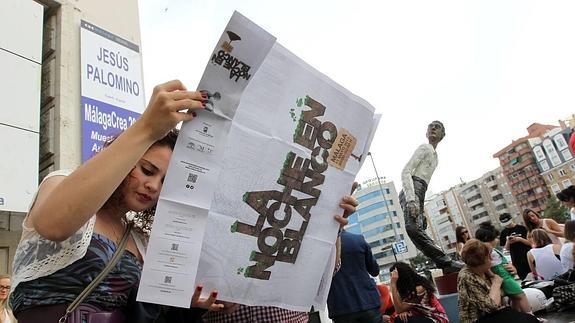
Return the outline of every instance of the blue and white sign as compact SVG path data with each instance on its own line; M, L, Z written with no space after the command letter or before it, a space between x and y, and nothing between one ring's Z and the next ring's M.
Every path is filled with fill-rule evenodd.
M84 162L92 157L100 150L107 139L122 132L134 123L144 110L145 106L144 90L141 63L141 56L138 45L117 36L109 32L82 20L81 25L81 75L82 137L82 161Z
M402 240L393 244L393 248L396 254L400 254L405 253L408 251L407 248L407 246L404 240Z

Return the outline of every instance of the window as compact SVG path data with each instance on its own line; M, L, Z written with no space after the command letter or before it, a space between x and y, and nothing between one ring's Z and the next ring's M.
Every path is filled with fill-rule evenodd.
M481 198L481 196L482 195L478 194L471 197L472 198L467 199L467 202L470 203Z
M0 272L6 273L8 272L9 264L10 264L9 259L9 249L6 247L0 247Z
M541 170L544 172L548 170L549 170L549 166L547 162L548 161L542 161L540 164Z
M377 191L374 191L359 197L357 197L358 202L361 203L367 200L377 197L377 196L381 196L381 191L379 190L375 190Z
M554 184L550 186L552 187L551 188L554 194L558 194L556 193L560 192L560 189L558 184Z
M575 171L575 164L571 164L570 167L572 171Z
M553 174L547 174L547 177L549 181L553 181L554 179L554 178Z
M515 165L520 162L521 162L521 157L518 157L511 160L511 165Z
M497 212L498 211L500 211L506 208L507 207L506 204L502 204L496 207Z
M565 161L572 159L573 157L570 151L568 150L570 149L566 149L562 151L562 154Z
M561 162L558 155L556 150L552 142L549 138L546 138L543 142L543 146L545 151L550 158L552 166L554 167L560 164Z
M567 175L567 173L564 169L560 169L559 172L559 176L560 176L562 177Z
M361 234L361 229L360 225L352 225L354 226L345 227L346 231L356 234Z
M545 160L545 155L541 147L542 146L535 146L533 149L534 152L536 156L537 161L540 161Z
M360 222L362 226L366 226L373 223L384 220L385 219L390 215L390 213L394 216L396 216L396 211L391 211L393 212L387 212L378 214L370 217Z
M568 179L563 181L562 180L563 187L566 188L572 185L570 180Z
M563 149L567 148L567 144L565 139L562 134L558 134L554 136L554 140L559 150L563 150Z
M388 201L383 201L377 202L365 207L358 209L357 211L360 215L365 214L371 211L375 210L379 208L383 208L387 205L393 205L393 202L390 200L386 200Z

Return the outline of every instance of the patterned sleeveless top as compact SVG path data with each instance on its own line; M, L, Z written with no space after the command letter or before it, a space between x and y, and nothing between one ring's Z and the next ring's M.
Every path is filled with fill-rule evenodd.
M37 306L63 304L68 304L72 302L97 275L101 272L112 257L116 249L116 244L105 236L94 233L84 257L61 269L49 275L29 281L21 282L16 288L11 295L12 308L15 313ZM140 278L142 267L138 258L126 249L119 261L106 277L94 290L84 302L98 307L104 310L111 310L126 307L130 294L136 291Z
M413 307L408 311L414 316L425 317L431 319L435 323L448 323L449 321L448 317L445 310L439 301L434 294L431 294L426 291L420 294L413 294L411 298L405 301L413 305Z

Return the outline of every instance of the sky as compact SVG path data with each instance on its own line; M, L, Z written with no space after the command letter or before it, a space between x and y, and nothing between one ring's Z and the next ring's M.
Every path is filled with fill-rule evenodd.
M190 89L196 89L211 53L235 9L276 37L278 42L312 66L355 94L367 100L383 117L370 149L379 175L394 182L399 192L401 185L401 171L415 149L424 142L427 123L440 119L446 127L446 136L437 148L439 163L428 190L438 193L464 181L471 181L500 165L492 155L516 139L527 135L526 128L534 122L557 125L559 120L575 114L575 44L573 36L575 29L575 1L492 0L472 1L384 1L292 0L288 1L160 0L139 0L145 89L149 97L154 85L178 78ZM368 159L356 178L359 182L376 176L372 165Z

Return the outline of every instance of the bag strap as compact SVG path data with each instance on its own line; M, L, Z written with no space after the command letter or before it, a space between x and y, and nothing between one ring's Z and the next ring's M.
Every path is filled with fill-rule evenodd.
M125 231L111 259L106 266L102 271L76 298L67 308L65 314L59 319L58 323L65 323L70 314L87 298L96 287L108 274L117 263L122 255L128 240L133 223L128 223Z

